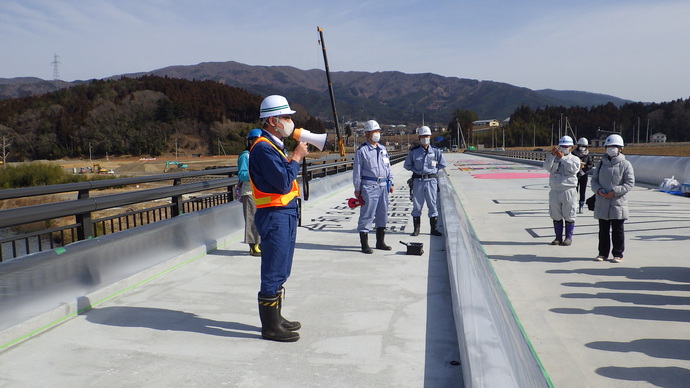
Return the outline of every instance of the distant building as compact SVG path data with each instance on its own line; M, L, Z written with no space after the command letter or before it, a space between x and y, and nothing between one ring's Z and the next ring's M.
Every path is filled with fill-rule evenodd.
M651 143L665 143L667 138L668 137L664 134L659 132L652 134L650 140Z
M473 126L476 127L499 127L500 125L499 121L495 119L491 119L489 120L478 120L473 122Z
M495 119L491 119L489 120L478 120L473 122L473 131L476 132L486 131L487 130L499 127L500 125L499 121Z
M620 135L620 133L612 131L608 131L599 129L597 129L596 135L597 136L589 141L590 145L588 146L595 148L603 147L605 142L605 139L610 135L615 134Z

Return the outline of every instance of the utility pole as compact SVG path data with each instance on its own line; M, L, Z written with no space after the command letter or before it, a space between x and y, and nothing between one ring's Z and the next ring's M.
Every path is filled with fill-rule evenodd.
M458 118L456 118L456 122L457 126L456 131L456 143L458 146L459 149L460 135L459 137L460 130L460 126ZM452 148L452 143L451 146Z

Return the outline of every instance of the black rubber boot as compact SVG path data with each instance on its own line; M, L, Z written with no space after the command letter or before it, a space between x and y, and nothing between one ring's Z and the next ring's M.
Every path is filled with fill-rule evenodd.
M362 252L366 254L372 254L373 250L369 247L368 242L368 233L364 232L359 232L361 245Z
M570 222L565 221L565 239L559 244L562 246L570 246L572 243L572 238L574 231L574 225L575 227L574 221Z
M286 319L282 315L282 304L284 292L284 288L282 286L277 294L279 301L279 308L278 306L279 316L281 321L281 325L286 329L292 331L298 331L301 327L301 323L298 321L290 321Z
M555 221L554 219L553 223L554 227L554 230L556 237L551 243L551 245L560 245L560 244L563 240L563 236L564 222L563 220Z
M385 235L385 228L383 227L379 227L381 228L376 228L376 236L377 240L376 245L376 249L387 250L391 250L392 248L391 247L386 245L384 241Z
M437 229L438 217L431 217L430 220L431 231L430 234L436 236L443 236L443 234Z
M280 299L279 295L269 296L258 294L258 303L260 319L262 324L262 336L264 339L282 342L293 342L299 340L300 337L298 333L293 331L288 330L281 325L280 308Z
M420 233L420 231L421 217L413 217L413 225L414 229L412 234L410 235L413 236L418 236Z

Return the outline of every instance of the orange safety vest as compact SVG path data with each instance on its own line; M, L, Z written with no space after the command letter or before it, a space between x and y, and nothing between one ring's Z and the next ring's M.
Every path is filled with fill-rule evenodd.
M263 192L257 189L257 188L254 184L250 173L250 182L253 193L255 204L257 208L274 207L286 206L290 201L299 195L299 187L296 180L293 180L291 189L287 194L269 193ZM252 149L261 141L265 142L271 145L271 146L288 160L288 159L280 149L268 139L262 136L255 141L251 148Z

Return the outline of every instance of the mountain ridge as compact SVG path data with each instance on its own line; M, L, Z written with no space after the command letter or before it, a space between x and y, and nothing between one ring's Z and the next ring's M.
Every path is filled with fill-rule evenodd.
M534 90L501 82L441 76L433 73L420 73L410 74L397 71L366 72L361 71L330 72L338 114L348 120L364 120L372 118L392 122L416 122L425 117L431 121L444 122L450 119L456 109L475 111L479 117L502 119L509 116L522 105L534 108L549 106L580 106L587 107L605 104L611 102L619 106L630 101L613 96L582 91L562 91L551 89ZM291 101L302 106L312 115L326 120L333 119L325 71L318 69L303 70L290 66L249 65L233 61L220 62L203 62L196 65L174 65L150 71L110 76L104 79L134 78L146 75L152 75L193 80L210 80L241 88L260 95L279 94L285 95ZM80 84L89 81L47 81L32 77L22 77L13 79L0 79L0 99L45 93L63 87Z

